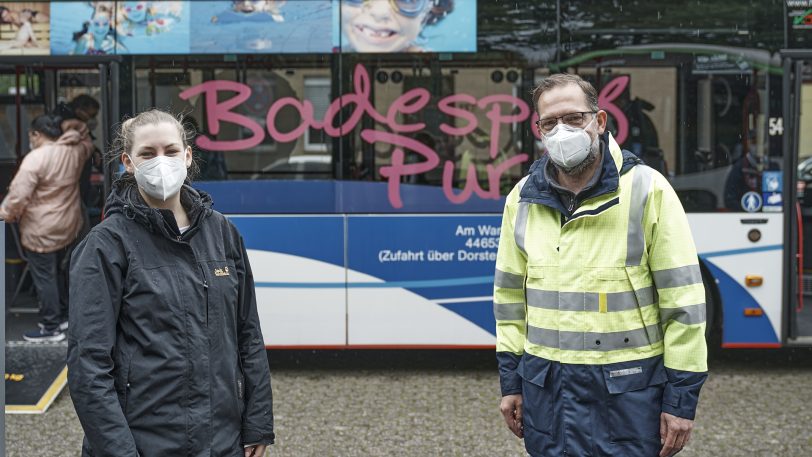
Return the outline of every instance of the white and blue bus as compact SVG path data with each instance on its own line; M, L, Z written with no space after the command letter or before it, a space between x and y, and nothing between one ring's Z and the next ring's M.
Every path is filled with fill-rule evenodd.
M243 234L252 265L267 348L487 348L495 346L492 285L504 196L543 152L532 124L536 115L529 99L533 86L552 72L577 72L596 86L617 142L669 178L689 215L707 289L710 338L729 348L768 348L812 344L812 310L804 306L804 273L812 263L803 243L812 201L803 195L812 170L812 74L812 2L767 0L704 2L682 0L662 10L654 2L546 0L500 2L464 0L383 1L392 21L420 18L422 29L408 47L388 47L400 32L393 27L353 21L360 9L381 7L377 1L291 0L284 2L115 2L110 15L120 22L100 41L67 34L81 29L82 19L104 16L96 2L38 2L51 8L51 56L0 56L0 144L8 179L25 146L24 126L32 116L80 93L89 93L103 102L98 146L104 149L119 118L153 107L188 114L199 125L195 148L203 169L195 185L212 194L216 209L228 215ZM143 3L153 20L127 16Z

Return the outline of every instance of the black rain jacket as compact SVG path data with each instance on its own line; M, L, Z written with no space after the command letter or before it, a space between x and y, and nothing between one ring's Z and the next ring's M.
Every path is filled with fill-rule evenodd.
M252 273L240 233L223 215L211 209L211 197L184 185L180 196L192 225L180 236L172 212L147 207L134 184L118 181L107 201L104 222L93 228L73 253L71 260L68 365L68 382L73 403L85 432L82 455L128 457L186 456L243 457L243 444L272 444L274 439L270 374L258 317Z

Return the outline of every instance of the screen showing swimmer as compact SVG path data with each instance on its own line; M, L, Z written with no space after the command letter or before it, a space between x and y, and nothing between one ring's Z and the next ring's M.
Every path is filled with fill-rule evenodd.
M191 52L204 54L217 53L325 53L331 51L332 7L331 0L292 1L286 0L237 0L233 1L192 1L192 10L191 26L194 36L191 42Z
M187 2L179 1L118 1L117 5L116 26L117 40L121 46L120 54L143 54L188 52L189 44L189 23L191 5Z
M150 54L164 54L185 53L189 52L189 23L191 3L183 1L98 1L82 2L52 2L51 15L51 54L56 55Z
M460 52L476 52L476 3L457 0L340 0L340 49L344 52L373 53Z
M49 25L50 3L31 3L21 4L17 2L0 2L0 55L46 55L50 53Z

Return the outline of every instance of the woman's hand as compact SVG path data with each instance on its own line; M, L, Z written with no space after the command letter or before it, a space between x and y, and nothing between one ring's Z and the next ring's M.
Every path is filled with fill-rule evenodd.
M265 455L266 445L256 445L254 446L249 446L244 448L244 457L261 457Z

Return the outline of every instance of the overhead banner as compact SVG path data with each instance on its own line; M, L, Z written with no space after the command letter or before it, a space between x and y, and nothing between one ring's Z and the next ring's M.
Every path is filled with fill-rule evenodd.
M3 23L0 29L0 53L10 48L15 53L50 53L54 55L103 55L206 54L367 53L476 52L476 3L447 0L317 0L299 1L277 0L212 1L87 1L9 2L3 13Z

